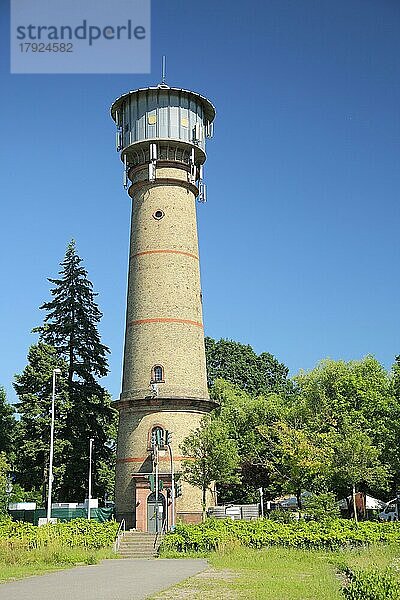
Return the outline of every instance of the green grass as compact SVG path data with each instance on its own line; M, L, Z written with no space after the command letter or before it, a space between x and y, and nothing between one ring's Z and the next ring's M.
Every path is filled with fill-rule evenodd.
M6 582L20 579L31 576L44 574L44 573L63 569L72 567L74 565L62 565L52 566L44 564L20 565L5 565L0 563L0 584Z
M94 564L105 558L113 558L116 556L110 548L97 550L95 549L73 548L68 547L55 543L42 548L33 549L19 548L10 548L5 545L0 545L0 582L3 582L43 573L72 567L77 565Z
M215 600L254 600L343 600L342 587L346 581L342 570L344 566L354 569L368 569L375 567L384 570L387 566L396 567L400 562L400 550L398 546L372 546L368 548L354 550L328 551L273 547L259 550L240 547L222 552L211 553L208 558L211 568L207 571L155 596L153 600L202 600L206 597L211 597Z
M397 570L400 566L400 546L392 544L394 545L376 546L371 546L361 549L356 549L352 551L342 552L338 552L337 554L339 561L344 557L348 567L352 569L367 569L374 567L383 570L388 567L393 567Z
M211 557L211 564L218 569L227 569L236 571L238 575L237 579L232 580L229 587L237 593L239 597L250 597L255 599L282 600L308 599L331 600L340 598L340 583L336 575L335 566L331 564L324 552L276 548L261 551L244 549L239 549L232 553L222 554L216 554Z

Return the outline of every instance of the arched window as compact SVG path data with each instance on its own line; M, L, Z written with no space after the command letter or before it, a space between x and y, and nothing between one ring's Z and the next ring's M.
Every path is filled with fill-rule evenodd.
M165 430L160 426L156 426L152 428L151 433L150 440L152 446L155 442L156 442L159 448L164 447L165 443Z
M162 366L160 365L155 365L152 369L152 382L156 383L163 382L164 382L164 370Z

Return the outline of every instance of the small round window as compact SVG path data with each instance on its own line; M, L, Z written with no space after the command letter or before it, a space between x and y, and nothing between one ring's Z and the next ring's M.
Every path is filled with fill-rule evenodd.
M157 220L161 220L165 215L164 211L163 211L160 209L157 210L152 214L153 218Z

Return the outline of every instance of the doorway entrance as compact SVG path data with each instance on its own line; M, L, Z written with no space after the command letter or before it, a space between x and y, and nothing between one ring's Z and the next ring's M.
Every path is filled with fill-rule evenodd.
M154 492L148 496L147 501L147 531L151 533L161 532L166 515L166 503L165 498L163 494L159 493L158 498L158 512L156 505L156 496Z

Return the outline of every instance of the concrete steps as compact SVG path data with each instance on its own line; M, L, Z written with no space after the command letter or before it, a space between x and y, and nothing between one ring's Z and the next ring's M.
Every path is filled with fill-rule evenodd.
M156 535L154 534L135 531L127 531L121 540L118 555L124 558L154 558L158 552L159 541L156 548L154 546Z

